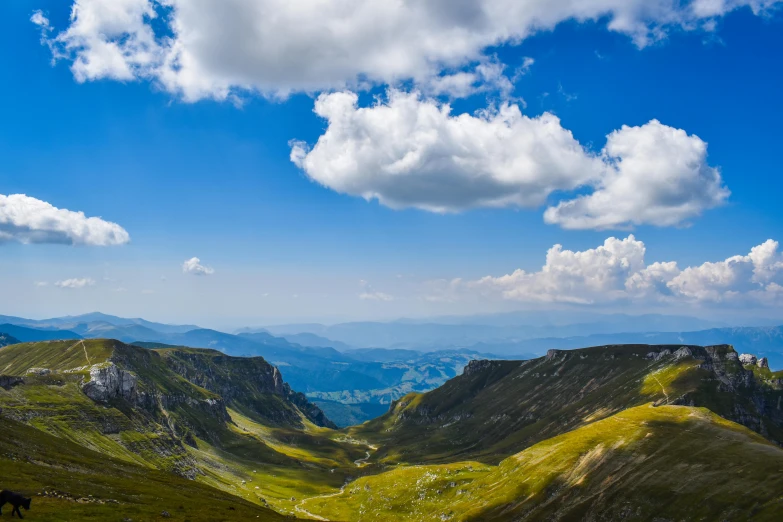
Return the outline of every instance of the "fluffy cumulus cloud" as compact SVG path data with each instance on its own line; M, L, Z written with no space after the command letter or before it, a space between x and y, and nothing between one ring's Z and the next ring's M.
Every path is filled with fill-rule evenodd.
M42 28L45 42L50 46L56 59L70 60L77 81L107 78L118 80L148 79L189 101L205 98L226 99L236 92L249 91L282 97L293 91L319 91L369 83L392 83L408 79L419 83L438 79L443 72L487 61L486 48L507 43L516 44L535 32L551 29L565 20L606 20L607 29L628 35L640 47L664 38L670 29L711 30L717 18L744 6L759 14L782 0L487 0L436 0L372 2L361 0L105 0L73 0L69 25L58 30L38 11L31 20ZM453 77L445 81L463 90L471 78Z
M561 245L555 245L548 251L545 264L539 271L531 272L517 270L510 274L498 277L489 276L473 281L456 281L461 291L477 291L489 295L499 295L506 299L528 302L602 304L637 301L675 303L744 303L762 305L781 305L783 301L783 259L778 242L771 240L752 248L748 254L732 256L725 260L680 268L676 262L656 262L648 265L645 260L646 250L645 244L630 234L626 239L608 238L602 246L582 251L565 250Z
M58 281L54 283L57 287L65 289L79 289L95 285L95 281L90 278L72 278L67 280Z
M0 195L0 244L5 242L36 243L53 243L73 245L105 246L126 244L131 240L127 231L117 224L95 217L86 217L84 213L58 208L44 201L21 194Z
M720 205L728 198L729 192L723 185L720 172L707 164L707 144L696 136L690 136L683 130L671 128L654 120L641 127L623 127L609 135L602 155L607 165L606 172L591 194L566 201L546 210L545 221L571 229L610 228L649 223L661 226L677 225L707 209Z
M410 207L439 212L450 212L479 207L516 207L535 208L544 205L553 194L563 194L580 189L589 193L547 209L544 220L568 228L620 228L644 224L667 226L680 224L708 209L721 204L729 195L717 170L707 164L707 144L697 137L654 120L640 127L625 127L610 134L603 152L593 153L584 148L553 114L545 113L536 117L526 117L516 105L502 104L498 109L452 116L449 105L411 93L390 90L387 99L368 107L358 107L356 93L342 92L320 95L315 104L315 112L329 122L326 130L313 147L301 142L292 142L291 160L313 180L338 192L375 200L394 209Z
M201 260L197 257L194 257L190 259L185 261L182 266L183 273L199 276L206 276L214 274L214 269L208 266L201 264Z

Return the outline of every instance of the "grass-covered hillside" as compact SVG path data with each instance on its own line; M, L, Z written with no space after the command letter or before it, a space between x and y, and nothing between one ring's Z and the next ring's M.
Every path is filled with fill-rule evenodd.
M331 521L638 520L778 520L783 514L783 439L783 373L771 372L762 361L740 356L729 346L606 346L566 352L556 351L532 361L474 361L463 374L430 393L409 395L396 402L387 414L360 426L337 431L323 412L286 384L280 371L261 358L235 358L213 350L170 347L144 348L110 340L73 340L16 344L0 348L0 462L8 470L0 486L34 494L40 520L156 520L164 510L174 520L242 520L282 515Z
M777 408L783 394L782 373L774 374L767 369L752 365L744 367L731 346L697 347L630 345L615 345L568 351L552 351L545 357L528 361L477 361L470 364L463 375L426 394L411 394L398 401L389 413L352 430L353 435L372 440L382 448L372 457L377 463L434 463L477 460L493 464L536 443L647 402L704 406L727 418L743 424L777 442L783 441L783 412Z
M161 520L205 522L248 520L279 521L287 518L270 509L208 486L197 481L188 480L173 474L144 467L88 449L79 444L53 436L31 427L3 417L0 423L0 487L12 489L33 498L30 512L25 513L28 520L67 522L78 520L113 521L131 520L138 522ZM10 506L6 505L3 517L9 517Z
M364 477L346 486L340 494L306 500L301 507L309 513L331 520L362 521L414 521L625 520L779 521L783 510L783 450L753 432L703 409L683 406L657 406L650 403L629 409L539 443L492 466L473 461L437 465L403 466L375 475Z
M150 350L110 340L74 340L18 344L0 349L0 373L8 386L0 387L0 409L3 419L12 419L57 438L121 461L149 469L169 472L217 488L257 504L271 507L282 513L294 514L297 496L323 494L340 487L356 467L354 461L365 456L366 446L339 440L345 437L314 422L329 420L302 396L291 391L275 368L259 358L247 359L230 358L210 350Z

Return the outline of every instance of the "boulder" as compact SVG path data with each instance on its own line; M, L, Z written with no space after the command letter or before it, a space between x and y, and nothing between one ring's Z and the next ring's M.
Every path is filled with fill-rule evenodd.
M47 368L29 368L25 374L32 375L45 376L51 374L51 370Z

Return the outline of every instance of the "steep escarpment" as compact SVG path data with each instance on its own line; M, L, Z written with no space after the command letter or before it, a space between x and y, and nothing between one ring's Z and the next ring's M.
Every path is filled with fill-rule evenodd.
M395 403L387 414L351 431L355 436L369 438L382 446L373 459L381 463L452 462L472 458L491 464L536 443L647 402L703 406L726 418L746 426L776 442L783 442L780 413L776 408L781 395L779 376L764 368L743 365L732 347L613 345L569 351L552 350L544 357L524 362L504 361L472 362L461 377L453 379L440 388L423 395L412 394Z
M112 456L174 472L188 478L194 478L203 472L185 445L195 445L197 438L218 442L221 429L230 419L222 398L206 390L194 386L168 370L158 354L110 340L74 340L19 344L0 349L0 367L6 375L3 379L14 386L5 386L7 393L0 393L0 406L3 416L33 425L50 433Z
M302 416L318 426L336 428L316 405L311 403L303 394L295 392L284 380L278 368L269 364L261 357L242 358L229 356L217 351L180 348L157 350L171 370L190 382L219 395L235 409L264 422L276 425L302 428Z

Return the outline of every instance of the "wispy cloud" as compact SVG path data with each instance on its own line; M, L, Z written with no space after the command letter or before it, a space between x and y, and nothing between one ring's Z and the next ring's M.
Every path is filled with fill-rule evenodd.
M95 284L95 280L88 278L73 278L59 281L54 283L56 287L67 289L78 289L96 285Z

